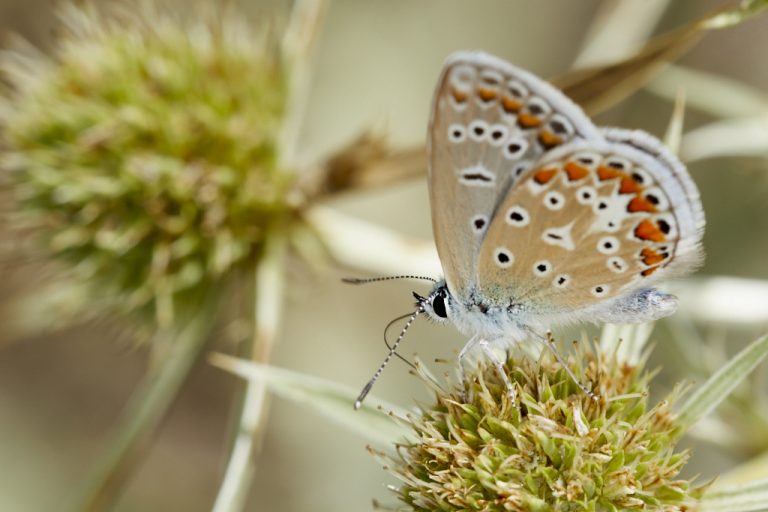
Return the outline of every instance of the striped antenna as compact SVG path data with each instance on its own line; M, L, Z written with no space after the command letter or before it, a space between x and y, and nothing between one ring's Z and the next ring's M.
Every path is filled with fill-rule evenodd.
M430 281L436 284L437 280L431 277L412 275L399 275L397 276L391 276L368 278L342 278L342 282L349 284L365 284L375 282L393 280L403 279L424 280Z
M363 401L370 391L384 369L396 353L397 347L404 337L406 332L417 317L424 312L423 306L419 305L416 311L413 312L404 326L399 335L392 345L387 355L382 363L372 377L364 387L360 393L354 404L354 409L357 410L361 407Z

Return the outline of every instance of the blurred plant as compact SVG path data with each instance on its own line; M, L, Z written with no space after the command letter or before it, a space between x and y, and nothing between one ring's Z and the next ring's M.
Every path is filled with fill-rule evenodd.
M18 201L14 221L35 232L43 251L66 262L78 281L94 284L89 296L132 311L149 309L162 329L173 324L176 309L186 317L208 288L237 267L258 257L270 230L288 221L287 193L293 176L278 167L278 132L285 112L287 72L274 37L264 30L252 30L242 19L227 15L215 22L184 23L152 9L106 17L89 7L83 9L71 6L63 8L64 29L59 38L56 55L50 58L30 50L7 54L2 67L12 86L0 105L6 147L2 161Z
M80 511L109 509L137 458L137 451L156 427L226 309L222 306L235 285L250 290L242 300L254 309L242 319L251 331L239 352L267 360L279 311L283 255L288 233L298 218L299 205L292 197L296 175L290 167L295 115L290 102L297 103L307 55L323 3L300 1L282 33L275 24L251 25L236 11L219 12L199 4L187 15L170 12L151 1L119 4L106 11L93 6L66 4L60 10L62 26L51 57L20 41L2 56L0 66L8 83L0 101L4 148L1 159L14 205L8 216L9 227L32 242L32 257L53 261L66 277L57 281L58 296L80 301L67 309L73 314L120 313L151 336L154 363L132 399L116 433L77 507ZM264 407L247 405L240 414L251 428L240 428L252 441L238 457L249 461L258 438L257 424L263 420ZM227 476L243 496L248 482L247 466L236 466ZM222 492L221 510L238 509L237 495Z
M3 143L0 159L13 200L7 223L20 235L33 241L33 257L53 262L65 277L41 292L45 297L24 304L61 306L61 302L76 301L57 311L83 315L118 312L150 335L153 363L127 406L103 459L97 465L75 510L105 510L111 508L153 433L218 323L226 316L225 300L234 289L249 312L236 319L248 327L237 351L257 364L268 361L279 324L288 249L311 264L329 255L339 263L378 272L401 270L404 258L418 257L418 270L437 267L430 244L416 243L317 206L317 202L342 192L384 185L424 173L423 148L392 152L381 139L367 133L323 162L299 170L293 151L306 95L309 56L325 10L323 0L296 0L286 26L266 22L254 28L235 12L220 13L197 4L186 15L174 14L149 0L101 11L89 5L62 7L62 28L51 57L20 41L0 58L6 84L0 102ZM594 112L613 104L636 90L664 65L690 47L708 29L739 23L767 2L749 1L656 38L625 60L568 75L559 81L565 92ZM237 511L244 505L266 414L266 387L276 380L252 379L241 396L229 461L214 511ZM382 420L376 412L352 416L380 426ZM362 233L377 243L363 244L349 234ZM328 388L315 382L302 396ZM332 402L336 414L343 393L335 392ZM399 254L398 262L380 255Z

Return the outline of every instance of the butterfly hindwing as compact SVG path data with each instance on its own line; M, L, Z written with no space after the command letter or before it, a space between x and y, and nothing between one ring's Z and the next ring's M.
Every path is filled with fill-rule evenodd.
M557 147L577 139L604 141L603 136L580 110L558 90L534 76L499 59L480 52L462 52L452 56L446 63L435 94L428 138L430 198L435 239L449 289L458 298L465 298L477 283L478 252L499 202L518 178L546 153Z
M577 141L560 147L546 155L510 190L502 201L485 238L479 258L479 291L485 297L497 298L499 305L525 304L530 311L542 314L584 312L602 304L608 305L648 285L660 276L690 270L700 259L700 247L704 218L696 188L683 167L657 140L641 132L605 130L606 141Z

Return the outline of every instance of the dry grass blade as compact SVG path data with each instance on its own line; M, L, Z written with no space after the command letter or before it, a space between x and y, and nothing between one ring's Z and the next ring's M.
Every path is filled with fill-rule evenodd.
M663 66L679 57L694 45L703 35L701 22L696 22L653 39L634 55L620 62L592 68L576 70L556 78L553 82L588 113L592 115L602 112L627 97L651 79Z
M646 86L646 90L669 100L674 100L681 85L685 87L688 107L697 109L710 115L724 118L747 117L752 117L761 112L768 112L768 96L764 91L736 80L718 75L675 65L671 65L666 68L664 72Z
M651 40L636 54L622 61L603 66L572 71L552 81L591 115L601 112L614 105L631 94L650 80L668 63L676 59L697 43L707 30L718 29L733 26L746 20L757 14L768 6L765 0L741 2L737 7L719 9L715 12L668 33L659 36Z
M709 158L733 156L740 157L764 157L768 146L768 116L762 115L755 117L747 118L727 119L711 123L698 128L686 134L682 141L680 156L686 163Z
M392 151L383 136L366 132L328 158L321 166L308 173L299 184L298 189L304 203L309 204L314 200L347 191L378 187L400 182L413 177L426 174L426 152L423 146L408 149Z

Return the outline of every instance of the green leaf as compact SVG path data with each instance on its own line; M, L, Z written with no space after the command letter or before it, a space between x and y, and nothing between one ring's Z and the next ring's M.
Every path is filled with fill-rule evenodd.
M701 512L751 512L768 510L768 479L763 479L743 484L724 487L706 493L703 498L701 505Z
M722 367L703 384L694 391L678 412L677 420L681 427L685 430L716 408L751 372L768 354L768 334L753 342Z
M214 352L208 357L211 364L246 379L262 380L275 394L300 404L308 405L345 427L367 438L373 442L389 444L404 437L409 432L390 416L390 412L403 419L408 413L404 410L370 395L359 410L354 410L353 405L358 394L358 390L327 380L305 374L258 363Z

